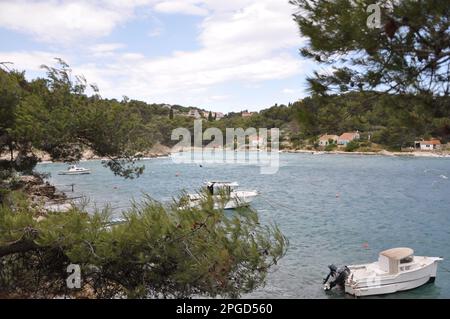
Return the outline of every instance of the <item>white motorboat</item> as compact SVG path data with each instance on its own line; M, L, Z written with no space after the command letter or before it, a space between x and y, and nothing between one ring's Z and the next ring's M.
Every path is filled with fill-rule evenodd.
M346 293L356 296L367 296L393 293L413 289L423 285L428 282L434 282L436 277L438 261L444 260L438 257L414 256L414 252L411 248L394 248L383 251L379 254L379 258L377 262L365 264L347 266L342 270L335 271L334 278L336 280L324 288L328 290L337 284L343 284Z
M239 185L235 182L207 182L206 187L208 194L211 195L214 201L214 208L219 209L233 209L248 206L255 198L259 193L255 190L236 190ZM187 205L190 207L198 207L205 198L205 194L199 193L197 194L187 194L187 200L188 198Z
M77 175L90 174L92 170L81 167L76 166L78 165L70 165L67 170L58 172L59 175Z

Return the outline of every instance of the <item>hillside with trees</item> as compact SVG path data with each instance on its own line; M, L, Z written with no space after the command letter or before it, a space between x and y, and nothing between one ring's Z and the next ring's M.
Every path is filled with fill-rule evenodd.
M226 127L280 128L283 141L286 148L302 148L308 145L314 145L314 141L322 134L340 134L351 131L361 131L363 139L367 140L369 133L372 142L378 144L383 148L395 150L414 146L414 141L433 137L438 138L444 143L450 142L450 97L424 97L413 95L398 95L376 92L350 92L346 94L325 96L315 95L305 98L290 105L277 105L261 111L248 118L241 117L238 113L211 124L225 131Z
M377 1L326 1L291 0L290 2L297 10L293 17L306 41L300 51L303 56L325 66L329 71L316 73L307 79L308 87L313 97L305 102L306 109L301 111L301 120L307 132L314 133L332 132L332 129L352 130L359 129L366 132L373 132L373 140L387 147L397 149L410 146L414 139L436 137L448 143L449 137L450 50L450 6L447 0L423 1L393 1L389 0ZM368 7L377 7L379 16L369 14ZM332 94L342 94L337 98Z

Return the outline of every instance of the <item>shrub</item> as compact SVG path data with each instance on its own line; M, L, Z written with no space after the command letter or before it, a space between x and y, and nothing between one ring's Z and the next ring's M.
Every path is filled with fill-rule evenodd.
M346 145L345 150L347 152L352 152L358 149L359 147L359 143L355 141L352 141L350 142Z
M330 144L325 147L325 151L332 151L336 149L337 147L337 145L333 143L331 144Z

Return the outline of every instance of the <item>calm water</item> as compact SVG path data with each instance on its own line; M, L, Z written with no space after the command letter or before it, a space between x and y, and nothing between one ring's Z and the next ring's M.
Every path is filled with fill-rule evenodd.
M100 206L109 201L118 212L130 205L130 199L140 199L144 192L161 201L168 201L183 190L194 191L206 180L223 180L238 181L243 188L257 189L263 194L253 203L263 222L275 221L290 241L289 251L270 275L266 286L246 297L297 298L339 298L344 297L338 292L325 293L321 287L322 278L327 275L327 265L331 263L342 265L375 261L379 251L396 246L408 246L414 248L417 255L441 256L446 259L440 263L436 282L411 291L385 296L381 298L450 298L450 159L385 157L379 156L286 154L280 154L280 171L274 175L261 175L258 166L238 165L215 165L175 164L168 158L143 161L146 167L145 175L135 180L124 180L115 176L97 161L83 162L81 166L93 169L93 174L81 176L59 176L56 171L66 169L64 164L39 164L39 170L52 173L50 181L68 191L66 184L76 183L74 196L85 195Z

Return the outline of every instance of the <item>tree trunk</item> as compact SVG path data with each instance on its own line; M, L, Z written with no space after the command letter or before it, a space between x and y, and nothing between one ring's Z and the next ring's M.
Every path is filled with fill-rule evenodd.
M9 255L17 253L21 253L37 249L40 247L31 240L21 240L16 242L12 244L5 246L0 246L0 258Z

